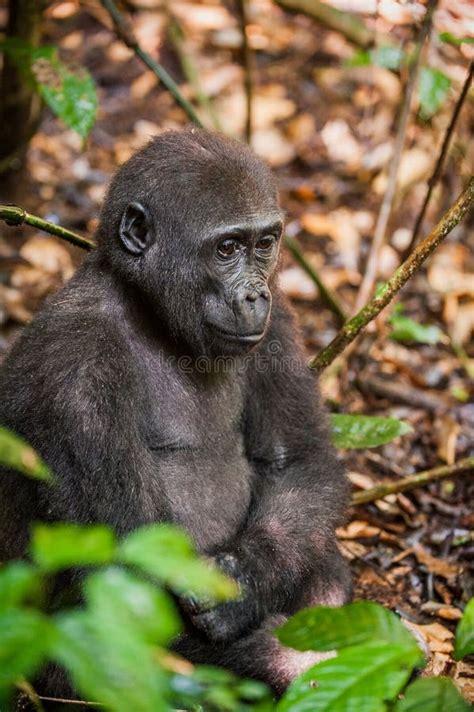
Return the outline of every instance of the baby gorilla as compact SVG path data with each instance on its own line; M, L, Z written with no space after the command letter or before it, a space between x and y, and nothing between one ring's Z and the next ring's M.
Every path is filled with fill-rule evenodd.
M164 133L141 150L120 169L111 184L97 232L97 246L64 289L53 297L25 330L4 364L1 376L0 422L30 441L55 473L55 486L49 487L8 471L0 476L0 558L23 556L31 520L108 523L121 535L149 522L168 521L185 526L199 550L242 584L243 598L205 610L183 603L187 629L175 648L196 662L222 664L241 674L261 678L280 692L294 676L314 662L314 655L285 650L272 635L273 628L301 607L321 603L335 606L346 602L350 588L348 572L336 546L334 531L346 503L347 490L342 468L331 446L315 379L308 369L288 307L276 284L282 221L274 180L268 168L244 145L200 130ZM46 692L61 694L52 677Z

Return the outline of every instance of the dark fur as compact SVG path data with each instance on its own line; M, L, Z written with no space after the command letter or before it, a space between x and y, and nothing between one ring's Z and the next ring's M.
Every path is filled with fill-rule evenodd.
M283 617L306 605L319 602L337 605L348 598L348 572L337 550L334 532L346 503L346 482L331 445L313 374L308 371L286 303L275 285L277 255L237 274L214 267L213 235L220 230L243 224L251 241L265 223L280 216L274 182L267 168L243 145L199 131L165 134L149 144L122 167L111 184L97 233L98 249L89 255L67 286L54 296L24 331L3 366L0 382L0 422L28 439L54 471L57 483L51 488L10 472L0 477L0 558L24 556L31 520L109 523L120 535L148 522L172 521L186 526L201 553L214 557L219 565L246 585L245 599L203 612L185 603L190 631L175 646L195 661L224 663L240 673L258 676L281 690L292 675L278 661L282 650L271 636L272 615ZM204 325L210 312L243 333L256 312L244 299L249 289L261 289L268 284L273 294L271 319L263 339L253 349L221 342ZM138 256L127 251L119 239L121 218L133 200L146 207L152 241ZM241 320L234 299L243 289L245 313ZM51 683L49 693L62 692ZM212 360L225 354L225 363Z

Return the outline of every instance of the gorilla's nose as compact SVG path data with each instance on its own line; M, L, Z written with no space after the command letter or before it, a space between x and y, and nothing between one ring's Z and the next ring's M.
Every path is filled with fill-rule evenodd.
M249 288L242 290L236 297L234 305L236 314L239 320L241 330L250 333L258 333L264 330L268 317L271 304L271 294L269 290L266 286L262 286Z

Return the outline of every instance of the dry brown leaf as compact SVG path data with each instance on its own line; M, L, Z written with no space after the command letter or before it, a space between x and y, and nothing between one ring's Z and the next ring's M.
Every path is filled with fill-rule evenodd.
M410 548L417 559L419 563L423 564L430 572L446 579L452 579L458 574L458 567L443 559L432 556L425 548L420 545L416 545Z
M451 653L453 649L453 645L452 641L454 634L444 626L437 622L425 625L420 625L411 623L411 626L422 635L426 642L430 651L434 653Z
M371 538L380 534L382 530L378 527L370 525L367 522L358 520L353 520L345 527L338 528L336 534L342 539L350 539L348 540L363 538Z
M272 128L258 129L253 132L251 144L254 151L262 158L268 162L271 166L275 167L284 165L290 162L296 155L294 146L286 139L281 131L275 127Z
M307 274L298 266L292 266L282 271L279 276L279 284L281 289L289 298L294 299L308 301L312 301L316 299L318 295L318 291L315 284Z
M356 140L347 122L342 119L335 119L327 122L321 130L321 138L324 143L330 159L337 162L342 162L348 170L353 171L359 168L361 164L363 154L361 145Z
M26 260L34 267L50 275L58 275L64 280L68 279L73 275L74 270L71 258L69 253L65 246L56 238L42 235L36 235L25 242L20 251L21 256Z

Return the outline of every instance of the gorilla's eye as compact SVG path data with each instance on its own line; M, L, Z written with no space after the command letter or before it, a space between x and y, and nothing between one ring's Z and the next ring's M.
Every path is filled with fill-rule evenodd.
M273 235L266 235L259 240L256 245L257 249L266 251L271 249L273 246L275 239Z
M226 259L234 256L240 249L240 245L238 241L234 239L230 238L224 240L220 242L217 248L217 252L220 257Z

